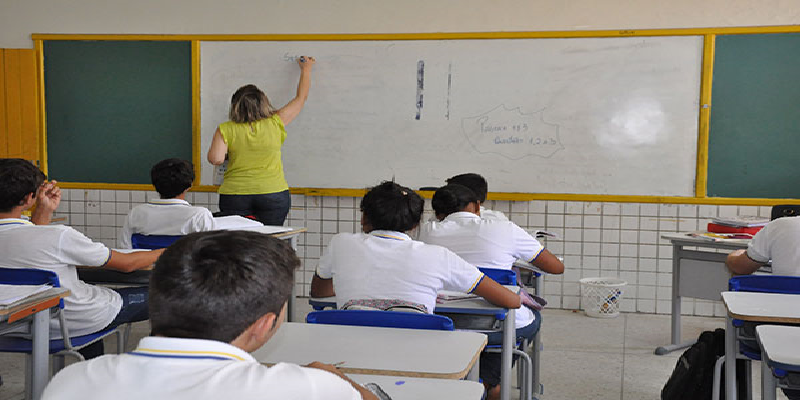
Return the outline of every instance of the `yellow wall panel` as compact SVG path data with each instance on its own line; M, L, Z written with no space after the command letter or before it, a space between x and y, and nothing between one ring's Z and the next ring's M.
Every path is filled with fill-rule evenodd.
M8 139L7 140L7 149L8 157L22 157L22 124L21 107L20 68L19 55L17 51L6 51L5 57L5 61L6 99L7 120L6 122Z
M30 160L39 160L39 154L38 132L39 128L38 113L36 54L34 50L22 49L0 49L0 157L18 157Z
M5 88L6 84L4 70L5 72L5 50L0 49L0 157L8 157L8 147L7 143L8 139L8 131L6 121L6 111Z
M38 116L37 85L36 55L35 50L21 49L17 50L20 54L20 99L22 123L22 158L30 160L39 160L38 151L39 147L38 143L39 121Z

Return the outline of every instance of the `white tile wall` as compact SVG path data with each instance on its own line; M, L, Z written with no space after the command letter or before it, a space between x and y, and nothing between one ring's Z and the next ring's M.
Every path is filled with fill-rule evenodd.
M671 313L671 245L659 237L666 232L702 229L711 217L735 215L769 215L770 207L735 206L546 201L489 201L486 207L505 212L515 222L527 230L546 229L560 235L560 239L547 239L544 244L553 253L563 258L567 269L563 276L546 276L545 293L550 307L571 309L580 307L579 278L601 276L618 277L629 282L620 305L625 312ZM302 272L297 274L297 289L303 296L307 294L317 261L331 237L336 233L360 231L359 198L292 195L292 207L287 221L287 225L307 227L308 231L299 238L298 256L302 259ZM65 222L92 238L113 247L126 215L131 207L158 196L155 192L67 189L55 217L65 217ZM718 302L683 298L682 312L689 315L724 316L724 311ZM194 192L186 197L190 203L217 211L218 194L214 193ZM429 199L426 203L426 220L431 213Z

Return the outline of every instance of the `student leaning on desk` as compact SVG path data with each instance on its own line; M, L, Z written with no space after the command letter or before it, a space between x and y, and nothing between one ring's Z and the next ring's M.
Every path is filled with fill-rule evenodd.
M301 263L287 242L260 233L241 231L216 231L189 234L171 245L158 261L152 274L150 298L152 336L143 338L136 349L126 354L106 356L72 365L57 374L44 392L43 399L122 400L167 399L174 400L229 399L378 400L373 394L347 378L333 366L316 362L304 367L287 363L279 363L271 367L260 364L249 354L267 343L279 328L284 318L296 268Z
M772 261L772 273L775 275L800 276L800 217L781 217L770 222L753 237L746 250L737 250L729 254L726 260L726 264L733 273L741 275L752 274L767 262Z
M49 225L53 213L60 203L61 193L55 181L47 182L43 173L30 162L20 159L0 159L0 255L0 265L12 268L35 268L53 271L57 274L62 287L68 288L72 294L64 299L64 314L70 333L76 336L85 335L123 324L147 319L147 287L113 289L87 284L77 278L76 265L100 267L126 272L147 268L155 262L163 250L157 250L124 254L109 249L104 245L93 241L73 228L60 225ZM91 358L103 354L102 340L79 350L84 357ZM50 329L52 338L61 338L58 319L53 318ZM35 204L36 208L29 222L21 218L22 212Z

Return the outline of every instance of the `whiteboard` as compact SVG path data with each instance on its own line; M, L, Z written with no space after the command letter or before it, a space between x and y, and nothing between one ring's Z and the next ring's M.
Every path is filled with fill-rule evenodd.
M300 72L295 60L298 55L316 56L309 98L303 111L287 128L288 136L282 151L286 178L291 187L336 188L365 188L390 179L412 188L443 185L444 179L457 173L476 172L487 177L492 192L601 194L616 195L694 196L702 52L702 36L601 38L377 41L201 42L201 119L203 160L216 127L227 119L230 96L241 85L252 83L263 89L275 107L284 106L294 95ZM204 161L201 183L212 184L214 167Z

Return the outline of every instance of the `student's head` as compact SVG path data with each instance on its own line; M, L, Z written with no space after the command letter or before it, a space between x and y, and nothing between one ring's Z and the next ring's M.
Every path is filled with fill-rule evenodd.
M34 199L38 189L45 180L45 175L35 166L29 161L22 159L11 159L5 158L0 160L0 212L8 212L16 207L24 205L29 194Z
M360 208L362 212L362 225L367 233L373 230L388 230L402 232L409 231L419 224L423 210L424 200L412 190L392 182L387 181L370 189L361 202Z
M193 181L195 176L192 164L188 161L175 158L171 158L160 161L152 167L150 172L152 184L154 185L156 190L163 199L175 198L191 187Z
M229 120L239 123L245 123L252 122L272 116L275 111L264 92L259 89L254 85L249 84L239 88L233 95L231 99L231 105L229 113Z
M432 200L432 207L438 219L443 219L453 213L461 211L467 211L475 213L479 212L479 204L478 196L470 189L463 185L451 183L438 189L434 194Z
M210 231L189 234L175 242L159 257L151 277L149 292L149 307L152 335L169 337L207 339L231 343L256 322L269 315L275 315L275 321L268 329L273 332L279 323L283 308L289 297L293 283L293 272L300 262L287 242L259 233L243 231Z
M446 180L446 184L458 184L466 187L473 191L478 197L478 201L483 204L486 200L488 189L487 181L480 175L475 173L466 173L464 174L456 175Z

